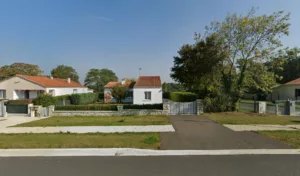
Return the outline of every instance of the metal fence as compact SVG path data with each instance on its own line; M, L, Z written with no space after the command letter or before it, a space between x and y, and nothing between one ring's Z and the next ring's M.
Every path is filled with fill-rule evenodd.
M197 103L196 101L192 102L178 102L168 101L169 105L169 114L176 115L182 115L180 114L184 115L184 114L188 115L197 114Z
M266 102L266 113L273 114L281 115L285 115L285 105L286 101L277 101L276 103ZM255 102L240 102L239 105L239 111L244 112L255 112ZM295 115L300 115L300 102L299 100L295 102L296 104L295 111ZM276 107L276 106L278 106L277 110Z

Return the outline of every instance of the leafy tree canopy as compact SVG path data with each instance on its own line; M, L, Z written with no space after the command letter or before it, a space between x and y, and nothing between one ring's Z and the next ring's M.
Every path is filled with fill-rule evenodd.
M70 66L64 65L58 65L56 68L52 69L51 74L53 77L58 78L66 79L69 78L74 81L77 82L79 82L79 78L78 74L74 68Z
M42 75L43 73L42 69L41 71L38 65L35 65L23 63L14 63L11 65L6 65L2 67L0 67L0 80L2 77L2 79L13 76L17 74L21 74L25 75L34 76Z
M90 87L88 88L94 89L95 92L102 92L104 91L104 87L108 82L113 81L117 81L118 79L118 78L115 73L111 70L107 69L91 69L87 74L84 82L85 86Z
M126 97L128 92L128 88L119 84L113 87L111 92L112 96L116 99L118 103L122 103L122 102Z

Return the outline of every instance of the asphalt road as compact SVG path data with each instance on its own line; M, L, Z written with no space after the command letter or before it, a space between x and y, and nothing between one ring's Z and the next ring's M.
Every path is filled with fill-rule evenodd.
M238 155L236 156L174 156L140 157L33 157L11 158L0 158L0 175L7 176L93 176L111 176L160 176L197 176L201 175L208 176L216 176L220 175L225 176L283 176L300 176L300 155Z
M169 116L169 119L175 128L175 132L169 133L161 133L161 149L168 150L177 150L200 149L204 150L219 149L286 149L293 148L281 142L253 132L237 132L229 129L209 119L198 116Z

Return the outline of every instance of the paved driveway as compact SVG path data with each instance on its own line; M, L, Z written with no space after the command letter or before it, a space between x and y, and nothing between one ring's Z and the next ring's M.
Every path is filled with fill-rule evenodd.
M198 149L263 149L283 149L292 148L287 145L283 143L255 133L253 132L236 132L224 127L213 121L209 119L198 116L169 116L169 120L171 121L176 132L170 133L161 133L161 149L177 150Z

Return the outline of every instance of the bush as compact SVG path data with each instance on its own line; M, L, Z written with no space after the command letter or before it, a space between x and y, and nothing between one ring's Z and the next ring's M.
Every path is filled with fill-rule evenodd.
M81 94L73 94L70 96L71 104L76 105L84 105L96 102L98 99L98 94L94 93L85 93Z
M126 109L155 109L162 110L163 108L163 104L151 104L135 105L132 104L128 105L123 105L123 108Z
M70 96L72 95L62 95L60 96L56 96L55 98L57 101L70 100Z
M9 104L13 104L18 105L21 104L19 105L24 104L32 104L32 100L28 99L24 100L10 100L6 103Z
M196 101L197 97L196 94L188 92L170 92L169 95L169 99L175 102L189 102Z
M168 92L164 92L163 95L164 100L165 99L169 99L170 97L170 93Z
M101 101L105 100L104 99L104 93L98 93L98 99Z
M205 108L204 109L205 112L217 112L232 111L234 108L234 104L233 106L232 101L230 97L224 94L219 94L221 95L217 96L214 98L207 97L203 99L203 103Z
M39 97L33 100L33 104L36 105L40 105L44 107L48 107L49 106L54 105L56 104L56 100L55 97L51 96L53 95L45 94L41 94Z
M117 105L67 105L63 106L56 106L55 110L66 111L117 111Z

